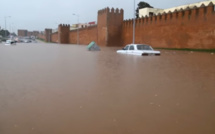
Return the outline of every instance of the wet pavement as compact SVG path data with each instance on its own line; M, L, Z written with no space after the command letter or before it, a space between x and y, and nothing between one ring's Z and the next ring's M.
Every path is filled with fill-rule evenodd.
M196 52L178 51L162 50L159 57L154 56L144 57L140 56L117 54L115 51L120 48L104 48L99 52L90 52L86 50L86 46L70 45L44 44L40 43L32 44L18 44L15 46L5 46L0 43L0 134L204 134L215 134L215 54Z

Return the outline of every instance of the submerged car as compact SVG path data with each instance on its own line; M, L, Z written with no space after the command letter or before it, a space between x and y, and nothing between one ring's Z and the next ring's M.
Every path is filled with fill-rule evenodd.
M29 39L26 39L25 38L24 43L30 43L33 42Z
M126 45L122 50L117 50L117 53L130 54L135 55L146 56L151 55L160 56L160 51L157 51L153 50L153 48L151 46L143 44L128 44L130 45Z
M6 40L5 45L16 45L16 42L12 40Z

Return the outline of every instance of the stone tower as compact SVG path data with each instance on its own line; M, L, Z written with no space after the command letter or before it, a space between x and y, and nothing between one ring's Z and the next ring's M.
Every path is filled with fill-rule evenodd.
M120 46L121 44L121 35L123 20L123 13L124 15L122 8L121 10L112 8L111 10L108 8L104 8L106 9L99 10L98 13L98 18L97 22L98 22L97 28L97 32L98 36L97 37L97 41L100 46Z
M58 27L58 37L59 35L58 39L58 43L61 44L69 44L69 39L70 29L70 25L60 24Z
M52 38L51 40L52 30L53 29L45 29L45 41L47 42L51 42Z

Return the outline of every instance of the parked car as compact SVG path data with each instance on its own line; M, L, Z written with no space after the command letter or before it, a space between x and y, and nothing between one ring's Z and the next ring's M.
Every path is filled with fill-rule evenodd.
M160 56L160 51L157 51L153 50L153 48L151 46L143 44L128 44L130 45L126 45L122 50L117 50L117 53L128 54L136 55L145 56L151 55Z
M29 39L26 39L25 38L24 43L30 43L33 42Z
M5 45L16 45L16 42L12 40L6 40Z

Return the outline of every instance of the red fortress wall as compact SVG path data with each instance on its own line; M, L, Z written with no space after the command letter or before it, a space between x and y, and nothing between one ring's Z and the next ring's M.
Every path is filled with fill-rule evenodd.
M145 17L140 19L136 19L136 29L135 43L143 43L152 45L153 47L168 48L189 48L204 49L208 49L215 48L215 17L214 6L211 2L207 7L203 5L199 8L194 7L193 9L189 9L177 11L176 9L173 13L170 12L150 17ZM133 22L132 20L128 20L123 22L123 26L122 37L123 45L125 45L132 42L132 38Z
M122 28L124 12L122 9L120 10L117 8L116 10L112 8L110 12L108 7L107 9L108 10L107 23L107 31L108 29L107 38L107 46L120 46L122 43L121 35L122 33Z
M66 25L62 24L64 25L60 24L58 27L58 42L61 44L65 44L69 43L70 28L70 25Z
M149 44L154 47L159 48L185 48L208 49L215 49L215 14L213 2L208 5L203 5L199 8L195 7L191 9L189 8L182 10L160 14L135 20L136 27L135 30L135 43L145 44ZM127 20L123 21L124 10L106 8L98 11L97 25L83 28L79 29L79 44L88 44L92 41L95 41L98 45L103 46L124 46L127 44L132 43L133 32L133 20ZM57 42L61 44L77 44L77 30L70 31L70 25L59 25L57 33L52 34L51 38L53 42Z
M111 10L108 8L104 8L106 9L99 10L98 13L97 21L98 25L82 28L81 27L78 31L76 30L69 31L69 25L62 25L62 24L58 26L58 42L61 44L77 44L77 36L79 33L79 44L88 44L93 41L95 41L98 45L103 46L119 46L122 44L121 40L121 36L123 20L123 10L115 9L112 8ZM53 38L51 42L56 42L57 38Z
M56 33L52 33L51 38L51 42L58 43L58 32L54 32Z
M92 41L96 41L97 43L97 25L95 26L91 26L86 28L82 28L77 31L78 30L74 30L70 31L69 38L69 44L77 44L77 32L79 32L79 44L88 44Z

